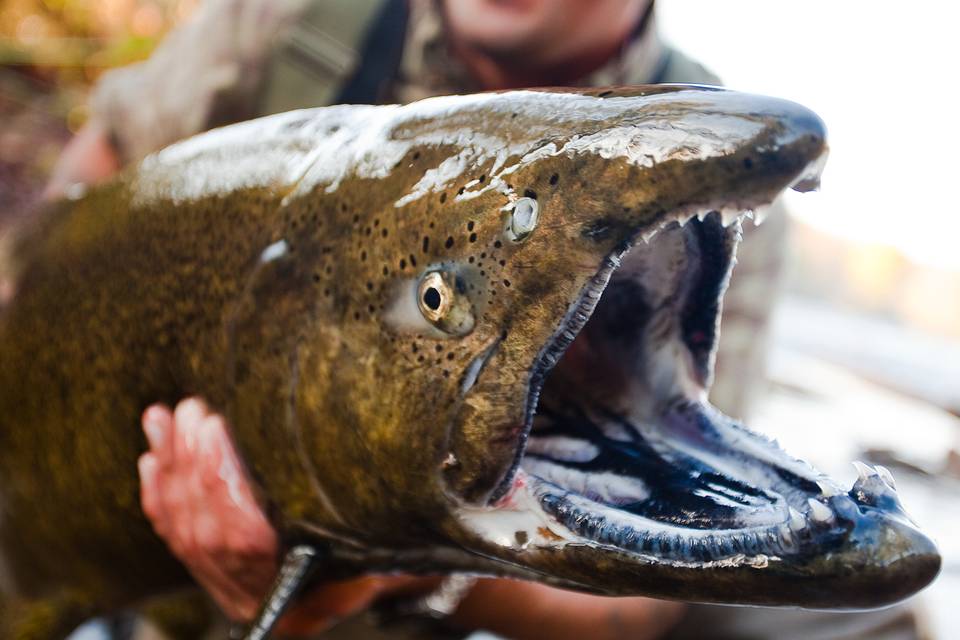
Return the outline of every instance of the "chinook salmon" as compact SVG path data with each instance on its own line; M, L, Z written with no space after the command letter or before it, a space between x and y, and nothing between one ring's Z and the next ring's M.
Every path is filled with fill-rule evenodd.
M138 422L145 405L198 393L228 417L236 444L285 543L324 549L325 576L378 571L473 572L518 577L606 595L636 594L705 602L835 608L879 607L909 596L930 582L939 570L939 552L904 513L888 471L867 467L849 490L707 404L720 305L739 237L739 219L791 187L803 190L815 184L826 149L824 124L811 112L791 102L705 87L658 86L578 91L521 91L430 99L404 106L340 106L287 113L215 130L159 151L109 185L53 207L19 243L17 292L0 317L0 542L8 574L4 637L55 637L83 618L190 584L187 575L140 513L136 460L146 447Z

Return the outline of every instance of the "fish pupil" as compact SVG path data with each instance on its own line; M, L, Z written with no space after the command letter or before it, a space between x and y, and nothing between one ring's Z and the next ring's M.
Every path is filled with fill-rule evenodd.
M436 287L430 287L423 293L423 302L428 308L434 311L438 310L441 306L442 298L440 293Z

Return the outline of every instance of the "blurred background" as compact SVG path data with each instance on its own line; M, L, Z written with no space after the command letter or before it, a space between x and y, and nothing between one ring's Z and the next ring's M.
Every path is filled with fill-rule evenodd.
M960 440L960 208L952 192L960 146L957 103L953 97L960 53L955 32L960 16L957 4L922 0L908 4L876 1L658 0L660 22L665 38L711 67L733 88L795 99L819 112L830 128L832 150L820 194L789 194L792 224L787 277L774 324L767 378L756 392L751 425L780 439L786 448L850 483L855 478L850 459L868 459L891 466L914 517L937 537L945 556L944 574L924 596L940 637L954 637L960 621L955 605L960 597ZM85 96L102 71L145 58L167 30L190 14L200 0L0 0L0 231L35 203L61 147L87 119Z

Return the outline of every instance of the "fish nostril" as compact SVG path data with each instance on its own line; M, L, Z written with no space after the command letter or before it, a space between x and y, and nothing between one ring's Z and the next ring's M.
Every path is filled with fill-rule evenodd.
M508 230L508 235L512 241L517 242L521 241L527 238L537 226L539 215L539 206L536 200L530 197L524 197L517 200L514 206L510 220Z

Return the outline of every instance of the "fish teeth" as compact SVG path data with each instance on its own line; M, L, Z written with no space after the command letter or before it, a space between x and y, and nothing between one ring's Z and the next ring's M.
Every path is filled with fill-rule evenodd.
M792 532L789 526L781 525L778 532L780 536L781 542L781 546L783 546L785 550L791 549L794 545L794 541Z
M742 210L731 207L724 207L720 209L721 222L723 227L727 227L736 222L740 217L743 212Z
M896 490L896 483L894 478L891 472L885 467L881 465L876 465L875 469L877 473L880 477L891 489Z
M800 512L791 506L792 507L788 507L789 513L789 528L794 531L802 531L806 526L806 520Z
M758 226L762 224L767 218L771 212L773 206L769 205L762 205L752 208L752 217L755 225Z
M860 481L866 481L878 473L870 466L860 461L853 461L852 463L858 473Z
M820 489L822 495L827 498L833 497L841 494L842 492L832 483L823 479L815 481Z
M833 513L831 509L822 503L812 498L808 498L807 503L810 509L810 517L817 522L828 523L833 520Z

